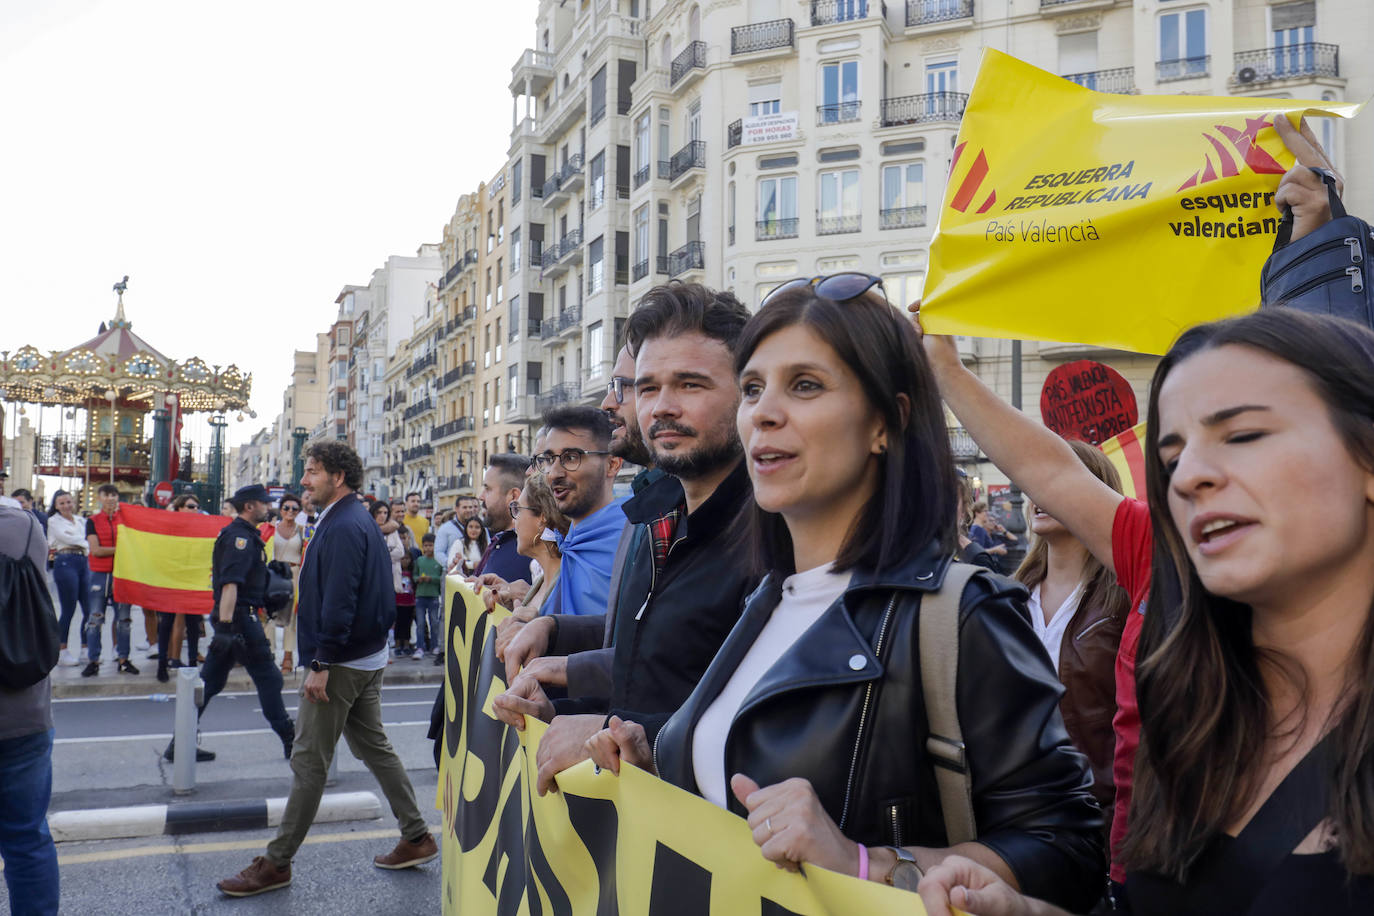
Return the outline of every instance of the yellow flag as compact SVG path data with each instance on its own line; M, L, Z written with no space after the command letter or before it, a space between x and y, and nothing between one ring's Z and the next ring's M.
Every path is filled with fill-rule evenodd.
M930 266L921 312L922 325L930 332L1092 344L1162 354L1182 330L1197 323L1252 311L1259 305L1259 272L1275 241L1280 215L1272 200L1280 178L1295 162L1272 125L1280 115L1295 123L1305 113L1353 118L1361 104L1281 99L1117 95L1094 92L989 48L984 54L960 128L943 205L930 252Z

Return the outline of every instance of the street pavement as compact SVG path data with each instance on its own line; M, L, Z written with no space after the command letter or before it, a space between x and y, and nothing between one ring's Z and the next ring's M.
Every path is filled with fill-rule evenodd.
M157 914L218 913L337 913L342 905L351 913L431 913L439 911L439 861L413 871L389 872L372 867L371 856L389 850L398 837L390 814L376 820L318 825L294 864L295 882L289 890L249 900L226 901L213 883L244 868L274 834L273 829L167 837L59 843L63 913ZM250 801L287 796L292 778L278 738L267 727L255 692L234 690L214 698L201 721L201 745L218 753L216 761L196 765L197 789L186 797L172 795L172 766L160 757L171 734L176 703L144 696L59 698L53 700L55 726L53 811L154 804ZM408 769L423 813L436 828L441 817L434 807L437 778L426 730L436 685L405 684L383 687L383 717L390 740ZM340 741L338 780L327 792L372 791L386 804L374 779ZM300 700L297 687L289 685L284 694L293 719ZM9 905L4 888L0 885L0 913ZM387 671L423 663L398 661Z

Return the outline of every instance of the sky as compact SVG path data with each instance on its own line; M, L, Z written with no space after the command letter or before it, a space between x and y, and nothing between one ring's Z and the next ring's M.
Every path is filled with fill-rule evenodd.
M401 0L321 3L286 0L205 3L182 0L0 0L0 276L5 304L0 311L0 349L64 349L90 338L116 311L112 284L129 275L125 306L134 331L169 357L236 365L253 376L251 407L259 417L229 422L229 445L245 440L279 413L294 349L309 349L336 316L335 298L345 284L365 284L389 254L412 255L423 242L438 242L460 196L493 175L504 162L511 124L510 67L534 38L537 0Z

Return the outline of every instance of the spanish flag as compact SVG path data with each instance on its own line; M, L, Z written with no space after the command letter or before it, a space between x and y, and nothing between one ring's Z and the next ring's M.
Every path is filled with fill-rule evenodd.
M213 610L211 575L213 545L220 530L232 520L228 517L169 511L121 504L113 574L115 600L156 611L206 614Z
M1144 455L1143 450L1146 432L1146 424L1143 422L1103 442L1100 448L1116 468L1120 476L1124 495L1143 500L1146 492Z

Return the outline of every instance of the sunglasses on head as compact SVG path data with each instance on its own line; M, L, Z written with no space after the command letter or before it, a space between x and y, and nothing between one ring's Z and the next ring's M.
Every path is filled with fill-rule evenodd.
M785 291L812 286L816 296L838 302L848 301L857 298L876 286L883 294L885 301L887 297L882 278L859 272L841 272L830 275L821 275L808 278L802 277L785 282L768 293L760 302L761 308L779 294Z

